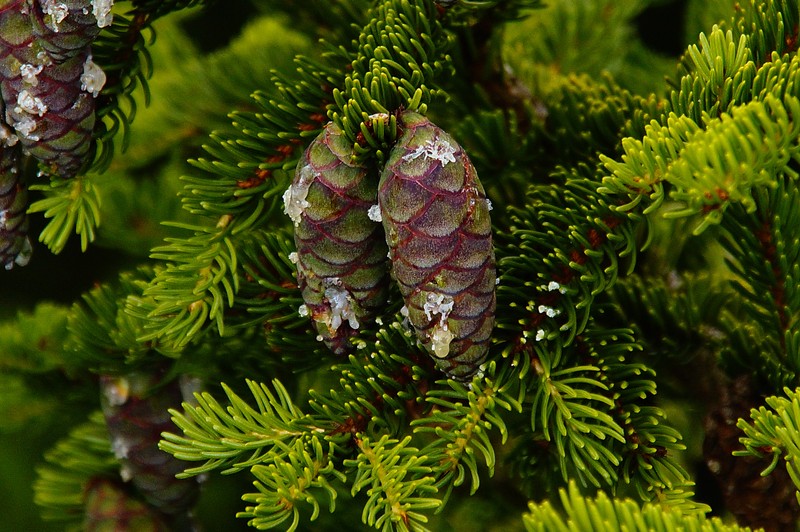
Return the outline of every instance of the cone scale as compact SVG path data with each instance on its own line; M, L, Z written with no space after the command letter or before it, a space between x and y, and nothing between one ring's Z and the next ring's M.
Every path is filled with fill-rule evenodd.
M386 246L380 224L370 218L370 210L377 202L377 179L366 167L352 163L352 147L339 127L331 122L308 148L299 162L291 185L284 195L285 211L293 221L298 282L304 301L299 313L310 315L319 336L334 353L341 354L348 352L352 346L348 340L362 324L371 320L386 301L389 282Z
M169 528L152 509L132 496L122 483L106 479L93 479L86 488L85 497L85 517L83 523L83 529L87 532L99 532L128 530L142 532L167 532Z
M58 64L85 51L100 31L101 27L94 13L91 0L35 0L29 11L32 22L33 32L43 50L47 55L50 62Z
M162 515L174 530L190 530L192 526L189 514L199 495L198 478L177 479L176 475L185 469L184 463L158 448L162 433L176 430L168 412L169 408L178 408L184 399L179 382L175 380L165 383L159 382L158 376L134 373L124 376L101 376L101 402L113 449L121 465L121 478L135 487L147 503Z
M486 357L494 322L496 273L489 212L490 206L473 165L464 151L448 134L417 113L404 112L398 120L403 132L390 154L381 176L378 195L381 216L390 253L392 274L405 301L405 310L422 344L431 355L437 367L451 377L464 380L475 374Z
M19 170L20 149L17 137L9 127L0 120L0 266L8 270L17 265L24 266L30 259L32 248L28 235L27 196L27 190L22 182ZM0 115L4 107L0 101Z

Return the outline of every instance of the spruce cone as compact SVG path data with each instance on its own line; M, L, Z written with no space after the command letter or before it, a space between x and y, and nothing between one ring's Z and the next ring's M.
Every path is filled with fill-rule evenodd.
M185 469L184 463L158 448L162 432L176 430L168 412L168 408L178 408L183 400L179 382L160 383L155 377L139 374L132 374L124 377L101 376L103 411L109 431L113 448L122 465L121 472L122 479L133 483L146 501L163 515L173 529L190 529L188 513L199 496L198 479L175 479L176 475Z
M27 198L27 191L20 181L18 170L19 148L17 144L17 137L0 120L0 264L7 270L12 269L14 265L24 266L30 259L32 248L28 235ZM0 102L0 111L3 106Z
M88 532L119 531L165 532L169 529L153 511L140 501L132 497L120 483L105 479L96 479L90 483L85 492L85 516L82 529Z
M49 167L51 171L64 177L72 177L80 170L90 149L90 142L95 120L95 98L105 82L105 74L92 62L89 43L96 35L96 28L86 23L79 3L72 7L79 13L72 13L71 8L62 2L38 2L33 7L21 0L14 0L0 12L0 91L6 105L4 121L14 128L25 151ZM62 25L70 34L60 34Z
M284 195L285 211L294 221L298 280L305 304L300 309L301 314L309 314L320 337L333 352L339 354L347 352L350 346L348 341L363 322L370 320L386 301L388 286L387 252L380 224L370 219L370 208L376 204L377 182L365 167L351 163L352 147L338 126L330 122L324 130L310 145L299 162L291 185Z
M399 116L403 133L392 151L381 176L378 198L392 264L392 273L403 295L409 319L422 343L431 354L437 367L456 379L469 379L486 357L494 323L496 274L489 213L490 205L473 166L463 149L445 132L417 113L406 112Z
M760 406L764 398L757 393L749 376L745 375L728 382L721 383L718 392L718 403L710 410L705 419L705 436L703 451L706 466L718 484L726 509L733 514L740 525L754 528L762 528L767 532L795 532L800 518L800 507L797 502L795 486L785 467L780 465L769 475L762 477L761 473L769 464L769 459L733 456L733 451L743 449L739 439L743 434L736 424L740 418L749 419L751 409Z
M60 63L85 51L99 33L104 22L98 22L91 0L34 0L30 11L33 27L33 33L40 43L42 48L53 63Z

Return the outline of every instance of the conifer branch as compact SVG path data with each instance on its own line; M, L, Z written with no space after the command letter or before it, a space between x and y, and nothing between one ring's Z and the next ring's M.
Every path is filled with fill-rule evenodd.
M100 198L95 187L90 178L83 176L77 178L67 179L53 178L48 185L31 185L31 190L42 190L46 197L33 203L29 209L30 213L43 212L45 218L52 219L41 232L39 239L49 247L52 252L57 253L63 250L70 236L75 233L80 236L81 248L84 252L95 238L95 232L100 223Z
M732 339L722 350L723 360L739 370L754 371L778 389L794 383L800 370L800 362L796 354L796 325L791 317L798 307L794 266L799 249L792 236L798 215L795 203L798 192L796 181L786 176L768 190L760 190L754 196L755 204L752 212L748 212L743 205L739 206L722 222L725 233L721 242L732 255L728 264L732 274L731 287L738 296L737 310L729 309L722 314L721 329ZM762 340L756 342L744 341L744 335Z
M37 469L38 477L33 487L35 494L35 502L43 508L43 516L49 520L70 521L77 525L84 520L84 500L89 483L100 478L114 480L119 478L119 464L112 451L111 444L103 416L100 411L95 411L86 422L76 428L44 456L48 464Z
M407 437L400 441L385 436L374 442L367 437L356 435L356 443L360 452L357 459L345 460L345 465L355 469L356 473L353 483L352 491L353 495L365 489L369 498L362 513L362 521L366 524L382 530L396 530L400 531L427 530L423 525L429 520L421 511L437 508L442 502L430 496L437 492L425 455L420 455L419 449L409 446L412 437Z
M784 396L774 396L766 398L766 405L751 411L751 421L740 419L737 425L746 435L739 440L744 445L744 450L734 452L734 456L753 456L759 458L770 457L770 463L762 473L762 477L768 475L779 465L781 458L797 490L800 490L800 470L797 463L800 458L800 390L783 389ZM795 494L800 505L800 491Z
M494 369L493 364L487 371L488 376L485 380L475 379L468 387L455 381L447 381L447 387L429 391L425 401L433 406L433 410L425 418L411 421L416 434L427 434L433 439L421 452L429 457L429 462L437 465L433 467L437 488L444 491L441 504L446 504L453 490L469 479L471 493L475 493L480 485L478 463L481 458L491 477L494 473L496 458L495 447L497 443L490 438L494 431L499 432L501 445L509 437L505 420L496 412L499 407L508 411L521 409L521 405L508 395L510 384L504 381L505 374L493 379Z
M735 525L726 525L718 518L710 519L698 514L688 515L672 511L665 511L654 504L646 504L641 507L631 499L612 499L602 492L592 499L585 497L578 488L576 483L572 482L567 489L561 489L559 493L563 510L555 508L550 501L529 504L529 513L524 514L523 521L526 531L556 531L608 529L618 530L627 529L651 529L655 530L690 529L731 532L749 530Z
M300 523L300 513L298 507L302 502L310 505L312 510L309 520L314 522L320 513L317 491L327 499L329 512L334 513L337 493L330 483L331 480L344 481L344 475L336 470L333 463L323 449L321 441L313 437L311 446L299 440L295 441L293 449L286 449L286 458L277 455L268 465L256 465L251 468L251 473L258 479L254 483L259 493L249 493L242 496L243 501L256 504L247 507L245 511L238 513L236 517L247 518L250 526L263 530L276 527L283 524L291 517L292 521L283 529L289 531L296 530Z
M162 452L189 463L180 478L249 471L255 481L238 516L257 528L301 529L309 519L320 526L357 506L363 525L384 530L419 530L450 518L459 492L481 498L496 471L524 497L540 498L562 488L561 500L532 505L523 523L530 530L610 527L734 529L702 515L710 509L695 500L682 434L667 420L673 362L686 358L755 376L763 390L797 385L800 345L793 318L800 310L798 294L798 135L800 64L797 53L797 1L746 2L730 24L710 29L681 59L671 93L632 78L664 66L631 31L642 2L561 3L535 13L540 24L520 23L515 42L502 41L508 23L540 5L536 0L359 0L295 7L324 23L304 30L330 38L312 58L297 56L293 74L282 64L271 89L241 71L197 99L232 99L231 125L216 130L183 187L182 203L191 220L168 222L173 233L150 253L155 264L93 288L70 311L64 339L41 362L10 354L18 388L37 390L26 378L40 370L100 372L110 421L146 395L122 390L115 405L116 377L141 369L180 396L172 376L188 372L231 383L245 375L248 392L223 383L224 398L207 391L169 412L178 430L158 428ZM395 145L405 110L429 111L465 145L493 200L493 251L498 259L497 316L487 359L470 384L442 378L420 342L396 289L381 303L377 319L353 327L346 358L329 353L310 323L298 284L295 248L281 202L304 146L331 122L345 131L348 156L374 180ZM99 177L137 111L133 91L146 90L151 44L145 43L152 21L198 2L140 0L99 39L97 60L110 64L89 174L39 187L46 197L32 208L53 218L43 237L56 250L77 227L87 246L95 236L104 189ZM94 418L57 448L54 465L41 475L42 503L64 518L102 513L104 500L125 509L138 502L123 490L112 451L137 437L101 441ZM767 474L784 460L796 488L798 394L788 389L740 424L745 455L770 458ZM171 177L208 124L170 134L183 110L151 126L173 141L136 162L117 158L129 192L136 194L138 174ZM210 66L208 77L216 79L255 42L244 38L224 53L191 62ZM598 18L615 23L605 43L596 31ZM186 101L186 117L202 118L205 106ZM622 490L645 503L608 498ZM251 102L241 106L238 99L255 88ZM156 419L161 408L154 404L145 414ZM266 371L268 385L250 380ZM505 457L516 477L505 476Z
M184 412L170 411L175 424L186 436L165 433L159 448L185 461L205 461L203 465L186 469L181 478L197 475L221 468L223 474L233 473L289 453L295 441L307 435L324 432L323 428L315 428L310 418L302 413L292 402L285 388L276 379L273 383L274 391L265 385L247 381L248 386L256 401L258 409L254 409L223 383L223 387L231 406L223 407L208 393L196 394L197 405L183 404Z

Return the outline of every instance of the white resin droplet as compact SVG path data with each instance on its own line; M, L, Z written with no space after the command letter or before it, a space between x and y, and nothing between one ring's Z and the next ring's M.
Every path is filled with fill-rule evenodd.
M41 99L35 96L25 89L18 94L17 101L17 105L14 110L18 113L23 113L36 114L41 117L46 113L48 109Z
M132 480L134 476L134 474L130 466L124 463L120 468L120 476L124 482L128 482Z
M403 161L411 161L416 159L421 156L439 161L443 167L450 162L457 162L454 156L456 149L446 141L440 138L434 140L430 140L425 143L403 157Z
M292 220L295 226L299 226L304 210L310 206L310 203L306 200L310 186L315 176L313 170L308 166L304 166L300 171L299 179L289 187L283 195L284 207L284 211Z
M22 77L24 82L32 86L38 86L38 74L42 72L44 65L23 64L20 67L20 73Z
M346 320L352 329L358 329L360 325L357 319L352 303L352 298L346 289L341 286L341 282L338 278L326 279L326 286L324 295L330 306L330 315L326 317L326 322L330 330L334 333Z
M368 211L368 216L372 221L377 222L382 222L382 216L379 205L376 204L370 207Z
M83 66L83 72L80 79L81 83L81 89L91 94L96 98L102 89L106 82L106 76L103 70L96 64L92 60L92 56L89 55Z
M446 329L446 321L449 314L453 308L454 302L453 298L445 294L439 294L431 292L426 295L426 301L423 306L423 310L429 320L433 320L436 313L440 316L439 321L439 325Z
M15 122L11 124L17 132L20 135L24 138L31 141L39 141L39 136L30 134L36 129L37 125L34 119L30 117L24 117L23 119Z
M446 326L443 327L438 324L434 326L433 331L430 337L431 339L431 347L435 356L439 358L445 358L449 353L449 348L454 336L452 332L448 330Z
M14 263L19 266L24 266L28 264L31 258L33 252L31 243L29 238L26 238L23 243L23 247L22 248L14 259Z
M60 30L59 25L67 16L69 12L69 8L66 4L52 0L44 0L42 3L42 11L44 15L49 15L51 18L48 25L56 34Z
M126 403L129 397L130 391L130 382L125 378L117 378L103 386L103 393L110 406L120 406Z
M93 13L97 21L97 26L101 28L108 26L112 23L113 17L111 12L113 5L113 0L92 0Z
M130 449L130 445L129 444L124 437L117 437L112 439L112 449L116 458L119 459L124 459L128 457Z
M19 139L17 135L13 133L11 129L0 123L0 146L5 146L10 147L16 145Z

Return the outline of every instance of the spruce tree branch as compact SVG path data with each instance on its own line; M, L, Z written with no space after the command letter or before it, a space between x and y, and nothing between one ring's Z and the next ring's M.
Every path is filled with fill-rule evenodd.
M399 441L384 435L377 441L373 442L365 435L357 435L355 440L359 453L357 459L345 460L344 465L355 469L356 473L352 488L353 496L366 488L369 498L362 513L362 521L367 525L386 530L394 529L400 531L427 530L423 525L429 520L421 511L434 509L441 505L441 501L431 496L438 490L433 486L434 480L429 474L431 470L424 455L420 455L420 450L409 446L411 439L410 435Z
M798 24L800 17L795 5L791 2L762 2L751 0L737 10L732 22L732 26L737 33L746 34L752 39L749 44L752 50L752 56L760 64L768 62L776 55L792 54L798 50Z
M45 519L80 524L84 517L84 501L89 484L98 479L118 480L119 476L119 462L113 454L107 428L102 413L98 410L92 414L86 422L74 428L67 437L58 442L45 456L47 463L37 469L37 478L33 486L36 504L42 507Z
M568 487L560 490L561 508L557 508L549 501L529 504L529 512L522 517L527 532L612 529L610 530L635 529L698 529L723 532L736 532L746 530L735 525L728 525L718 518L707 518L701 514L683 514L651 504L640 506L634 500L617 498L613 499L603 492L598 493L596 497L590 499L583 495L575 482L570 482Z
M739 370L753 371L776 389L795 383L800 367L795 351L796 324L792 317L800 304L797 300L795 263L799 251L791 236L798 218L793 199L798 195L797 184L790 176L780 178L774 188L759 191L755 196L756 211L748 213L743 206L735 206L721 226L725 231L721 242L730 255L728 265L732 273L731 286L740 298L738 310L728 309L722 314L722 329L732 338L722 353L723 359ZM740 342L743 333L764 340L756 342Z
M751 421L740 419L737 425L746 435L739 439L745 449L733 452L735 456L753 456L758 458L771 457L771 462L762 473L763 477L769 474L779 465L782 456L788 472L796 488L800 490L800 470L798 463L800 456L800 390L791 390L786 387L783 391L784 396L773 396L766 399L766 406L751 410ZM796 495L800 504L800 491Z
M101 199L91 177L85 176L67 179L54 176L48 185L32 185L31 190L42 190L45 197L34 202L27 211L31 213L42 212L50 221L40 234L39 240L47 245L53 253L60 253L65 247L70 236L74 233L80 234L81 248L84 252L95 238L95 231L100 223L100 213Z
M468 386L451 380L447 381L447 387L430 390L425 399L434 409L424 418L412 421L411 425L417 434L427 434L433 439L421 452L430 456L431 463L436 464L433 469L437 489L445 489L441 504L446 504L454 488L463 484L466 479L470 478L470 492L474 494L479 489L480 481L477 459L481 458L491 477L494 473L496 459L494 447L496 443L489 438L493 431L499 432L502 444L507 440L508 429L498 409L510 410L521 408L519 404L508 396L511 387L509 382L505 382L506 375L495 375L495 366L490 364L483 379L475 378Z
M284 530L291 531L296 530L300 523L300 512L298 507L303 503L310 505L313 511L308 520L313 521L319 516L320 510L319 496L323 496L327 499L329 512L334 512L337 493L330 483L331 480L344 481L344 475L334 469L334 465L317 437L312 437L310 443L299 440L295 440L293 448L287 450L287 457L275 456L273 461L266 465L254 465L250 472L258 479L254 483L259 493L249 493L241 496L245 502L255 504L238 513L237 517L249 519L248 525L260 529L274 528L283 524L291 517L292 521Z
M222 469L223 474L234 473L259 464L272 462L278 457L283 459L290 453L296 441L310 435L322 435L326 429L314 425L313 420L302 412L292 403L287 391L279 381L275 380L271 389L266 385L248 381L248 386L257 403L257 409L253 408L223 383L223 388L231 405L224 407L208 393L196 394L197 405L183 404L183 412L170 410L175 425L183 432L184 436L164 432L159 448L182 460L206 462L200 466L186 469L179 477L184 478L204 473L216 469Z

